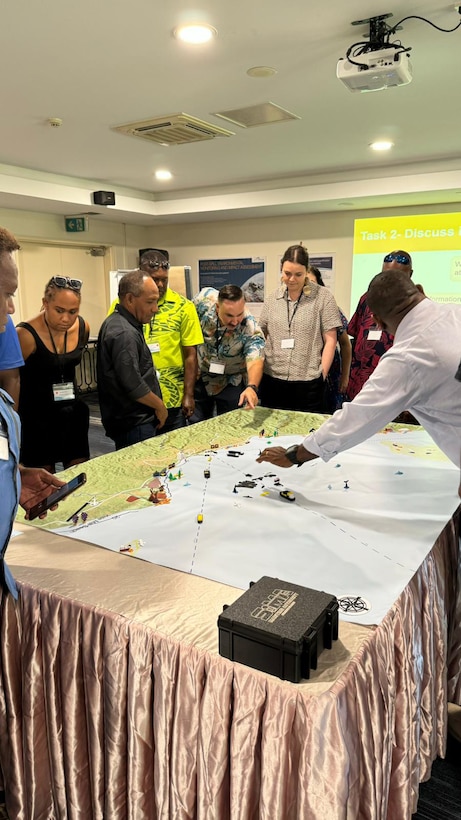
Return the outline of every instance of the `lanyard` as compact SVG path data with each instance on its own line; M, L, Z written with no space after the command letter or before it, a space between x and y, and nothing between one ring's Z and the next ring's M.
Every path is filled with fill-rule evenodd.
M64 349L62 354L58 353L58 351L52 333L45 316L44 315L44 320L47 327L50 338L51 343L55 354L58 360L58 365L61 372L61 381L64 382L64 369L63 362L61 356L65 355L67 351L67 330L65 331L64 338Z
M219 334L218 325L217 323L215 334L215 345L216 355L218 359L219 357L219 347L226 332L226 328L225 327L221 334Z
M299 305L301 299L303 294L302 290L297 300L290 318L290 313L289 302L292 301L288 299L288 293L287 296L286 302L287 308L287 317L288 329L291 335L291 326Z

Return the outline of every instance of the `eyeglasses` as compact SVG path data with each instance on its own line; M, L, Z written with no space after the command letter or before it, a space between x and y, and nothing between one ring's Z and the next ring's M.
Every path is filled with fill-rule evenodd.
M170 267L170 263L167 261L157 262L159 261L148 261L143 264L146 265L153 271L157 271L161 268L163 270L168 271Z
M61 276L53 276L50 281L50 284L54 284L57 288L65 288L73 290L79 292L82 287L82 280Z
M390 263L394 261L398 262L399 264L408 265L411 263L408 255L401 253L390 253L384 257L383 263Z

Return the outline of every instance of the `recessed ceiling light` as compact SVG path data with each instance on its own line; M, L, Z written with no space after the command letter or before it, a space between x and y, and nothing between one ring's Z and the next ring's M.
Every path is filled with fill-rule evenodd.
M268 66L255 66L248 69L246 73L249 77L256 78L266 78L274 75L277 73L276 69Z
M370 146L372 150L379 151L385 151L389 150L393 147L394 143L391 141L386 140L382 140L380 141L376 141L370 144Z
M172 179L172 174L169 170L163 169L158 169L155 173L155 178L160 181L167 181Z
M178 39L191 44L203 44L208 42L217 35L217 31L213 26L206 24L189 24L178 27L174 31L174 36Z

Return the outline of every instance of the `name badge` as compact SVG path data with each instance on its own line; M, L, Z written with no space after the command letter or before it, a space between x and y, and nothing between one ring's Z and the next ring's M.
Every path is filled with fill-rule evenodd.
M209 369L209 373L221 375L225 373L225 364L217 360L212 360L210 363Z
M293 349L295 345L295 341L294 338L290 338L286 339L282 339L281 342L281 349Z
M160 344L158 343L150 343L152 344L148 344L149 351L152 353L159 353L160 351Z
M367 337L369 341L378 341L380 340L382 335L382 331L380 330L369 330L368 335L368 337Z
M58 402L59 401L71 400L75 399L74 385L71 381L66 383L58 383L52 385L54 401Z

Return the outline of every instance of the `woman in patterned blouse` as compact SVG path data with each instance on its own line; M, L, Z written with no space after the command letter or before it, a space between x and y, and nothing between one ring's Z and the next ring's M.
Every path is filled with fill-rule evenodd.
M281 286L265 300L259 324L266 338L264 374L260 391L261 405L275 409L298 410L306 412L324 412L324 383L333 361L337 340L337 328L341 328L341 321L334 297L327 289L309 281L307 274L309 259L307 250L301 244L288 247L283 256L281 266Z

